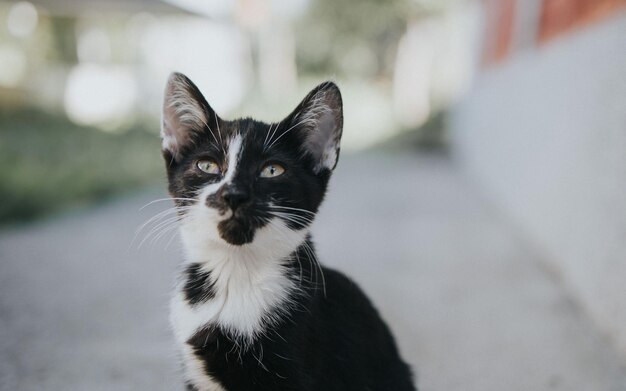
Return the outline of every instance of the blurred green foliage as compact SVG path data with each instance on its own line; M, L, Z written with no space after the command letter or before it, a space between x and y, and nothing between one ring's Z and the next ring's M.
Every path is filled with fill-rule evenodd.
M163 164L160 157L160 143L157 135L141 129L131 129L122 133L107 133L97 129L78 126L61 116L56 116L33 110L22 110L18 112L0 111L0 223L29 219L50 213L73 204L88 203L123 191L154 182L163 176Z
M298 64L305 73L329 73L333 75L370 78L391 75L398 41L405 31L411 8L410 0L315 0L311 5L307 13L296 29L297 51Z

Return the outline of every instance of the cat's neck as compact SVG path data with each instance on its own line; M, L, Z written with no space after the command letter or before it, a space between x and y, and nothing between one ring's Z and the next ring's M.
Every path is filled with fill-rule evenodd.
M178 318L191 320L186 324L178 325L181 338L188 339L200 327L208 325L218 326L231 335L250 340L263 333L272 322L280 319L281 312L287 310L295 295L303 289L303 279L310 282L311 270L315 257L306 231L293 231L279 236L271 230L260 229L252 243L241 246L235 246L208 240L200 242L189 242L190 237L185 241L185 232L182 231L186 255L186 266L183 273L174 310L179 313ZM203 300L198 300L193 295L199 296Z
M201 233L205 231L202 226L197 226L195 220L191 223L181 225L180 232L186 261L190 263L198 263L205 264L209 269L213 263L220 263L230 259L235 262L263 264L279 262L286 258L302 245L309 236L308 229L296 230L289 229L284 223L272 223L256 230L253 242L242 245L233 245L217 238L216 234L208 236Z

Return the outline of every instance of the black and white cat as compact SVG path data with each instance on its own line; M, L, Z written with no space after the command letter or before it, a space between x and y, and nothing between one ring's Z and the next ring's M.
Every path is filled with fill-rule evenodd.
M309 232L309 227L324 197L329 179L339 157L343 121L341 96L336 84L326 82L313 89L292 113L279 123L266 124L249 118L227 121L218 117L192 82L184 75L175 73L169 78L165 92L162 129L163 151L169 182L169 191L179 211L181 235L185 254L184 268L171 303L171 322L183 361L185 381L189 390L206 391L273 390L321 391L346 390L414 390L410 370L400 357L390 331L363 292L348 277L318 264Z

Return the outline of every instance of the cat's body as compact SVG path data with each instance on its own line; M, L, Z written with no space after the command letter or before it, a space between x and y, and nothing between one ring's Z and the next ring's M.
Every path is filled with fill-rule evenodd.
M406 366L400 361L391 335L368 300L358 287L341 274L323 267L326 293L321 282L315 283L317 271L311 269L307 251L301 248L297 254L303 264L303 284L299 282L300 272L296 257L291 258L289 276L300 291L291 293L296 297L286 300L287 309L251 342L236 341L219 326L200 327L187 338L182 338L178 341L190 352L185 364L193 366L186 371L191 389L204 390L328 390L412 390ZM194 289L192 298L201 297L200 302L220 299L206 291ZM179 313L174 310L172 322L176 328ZM191 274L197 276L194 266L190 265ZM187 274L186 282L195 280Z
M167 165L170 192L177 205L186 260L171 303L171 322L181 355L188 389L197 391L280 390L374 390L414 391L409 369L400 357L390 332L368 299L357 286L342 274L318 265L308 229L324 196L330 175L338 159L342 122L340 93L333 83L325 83L313 90L290 116L279 123L268 125L249 119L224 121L216 115L193 84L184 76L175 73L168 82L163 115L163 152Z

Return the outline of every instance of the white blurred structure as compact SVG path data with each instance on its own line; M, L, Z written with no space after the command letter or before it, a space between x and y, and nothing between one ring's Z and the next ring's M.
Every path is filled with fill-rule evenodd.
M128 70L123 67L104 66L87 63L78 65L71 70L67 79L64 100L64 104L68 117L76 123L85 125L106 124L115 119L122 119L132 114L137 98L137 93L132 75Z
M518 2L518 7L528 6L536 11L534 21L524 12L519 13L525 20L515 19L520 23L526 23L539 47L534 49L529 47L481 73L472 92L453 112L452 124L454 146L459 159L488 196L542 249L546 264L567 287L600 328L626 353L626 179L626 14L623 8L611 9L609 17L580 29L580 24L599 19L596 14L585 21L574 21L565 27L557 17L557 26L550 25L551 13L559 11L557 2L545 1L542 32L537 29L540 9L535 0L527 3ZM563 37L543 39L566 32L572 33Z
M170 72L177 71L187 74L205 94L211 105L226 117L248 100L252 90L258 87L265 98L292 96L298 88L294 37L291 27L293 20L304 12L309 0L286 1L272 0L224 0L207 2L200 0L31 0L0 5L0 19L6 18L9 36L0 36L0 103L38 107L52 111L62 110L75 122L111 130L130 121L159 118L163 86Z
M431 16L411 21L408 26L407 31L399 43L394 73L393 88L393 109L398 122L407 128L416 128L423 124L437 111L452 104L465 93L475 72L475 54L479 43L481 19L482 15L478 3L471 1L451 2Z

